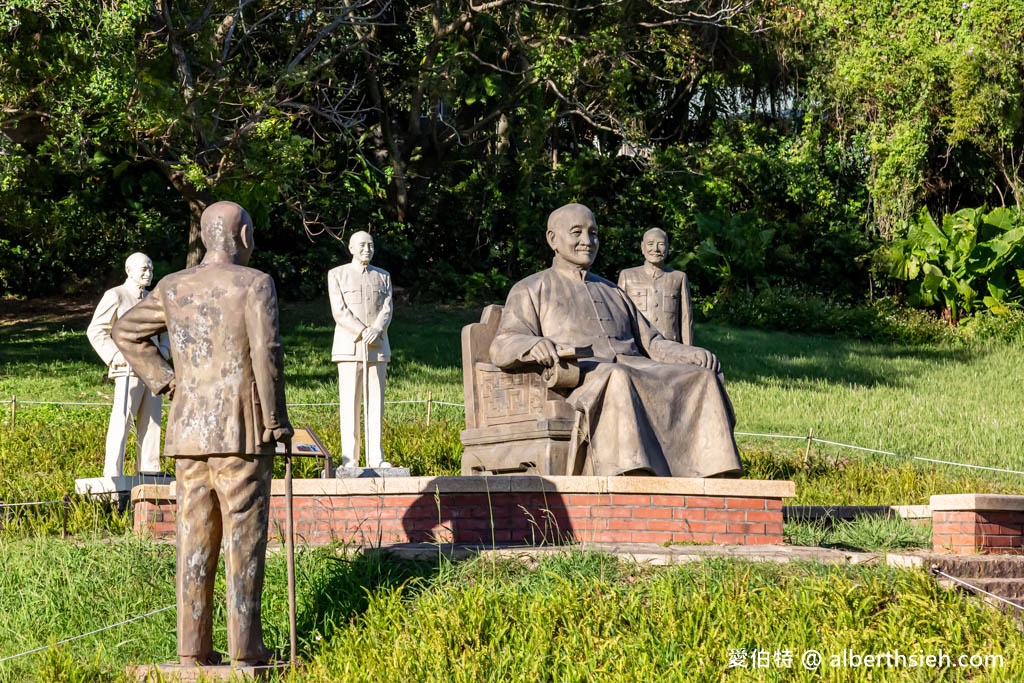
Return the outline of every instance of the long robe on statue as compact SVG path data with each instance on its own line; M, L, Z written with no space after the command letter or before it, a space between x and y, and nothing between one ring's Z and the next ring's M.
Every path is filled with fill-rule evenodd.
M734 413L719 373L689 363L693 348L664 338L636 308L623 290L606 280L556 259L552 267L524 279L511 288L490 353L492 362L508 371L535 364L528 353L542 337L571 347L592 346L593 356L579 361L583 381L566 398L582 416L588 444L586 460L578 474L603 476L645 472L659 476L700 477L739 473L742 469L733 435Z

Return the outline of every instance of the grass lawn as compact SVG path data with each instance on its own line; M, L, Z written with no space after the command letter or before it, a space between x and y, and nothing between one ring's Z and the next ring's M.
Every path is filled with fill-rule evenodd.
M299 552L300 645L309 669L295 681L519 680L840 681L1019 680L1024 672L1024 639L1013 620L956 593L941 590L923 573L884 569L707 562L667 569L646 568L594 554L568 553L532 564L481 559L457 565L446 562L408 563L332 547ZM1005 346L969 349L900 347L708 326L697 328L697 341L721 355L741 431L806 435L921 456L1018 469L1024 449L1018 438L1024 398L1012 382L1024 350ZM174 657L173 610L62 646L4 662L3 658L173 604L173 548L131 538L124 518L95 504L74 500L70 510L71 541L53 537L60 525L54 506L9 510L0 539L0 681L121 681L125 663L162 661ZM749 476L795 479L800 503L919 503L935 492L1022 490L1018 475L990 475L815 445L806 453L803 441L739 438ZM107 413L105 407L20 405L13 425L8 414L0 426L0 499L12 502L60 499L78 477L99 475ZM113 391L84 336L87 307L67 316L10 316L0 322L0 399L109 403ZM388 401L462 402L459 329L479 311L399 308L390 333L395 356L389 368ZM332 450L337 452L336 376L328 357L332 330L325 301L282 307L290 413L296 425L312 425ZM462 409L435 404L428 427L424 404L394 403L386 410L385 445L390 460L421 474L456 473L459 464ZM841 669L824 664L818 673L804 670L799 657L808 649L832 652L1002 655L982 668ZM287 641L284 558L271 554L263 609L268 642L282 651ZM828 539L805 527L799 540L854 547L864 542L856 529ZM893 548L911 542L900 528L867 529L868 537L890 536ZM767 668L750 669L758 649L774 657ZM218 645L223 648L223 614L216 615ZM303 460L299 474L312 475L313 464Z
M703 325L697 327L697 342L715 351L722 360L741 432L817 436L824 439L922 457L1017 470L1024 468L1024 393L1018 390L1017 376L1024 363L1024 349L1003 345L973 348L934 346L905 347ZM384 429L385 452L392 463L410 467L415 475L455 474L459 469L462 408L443 403L462 403L459 329L479 316L478 310L399 308L390 332L394 354L389 370ZM737 438L750 476L795 479L801 504L924 504L932 493L1023 490L1021 475L1000 475L940 465L910 464L907 460L816 444L805 457L805 442L741 436ZM101 474L105 407L19 405L15 426L4 420L0 451L0 499L19 501L58 499L72 489L74 478ZM0 400L110 403L113 391L84 335L88 310L62 319L29 319L0 325ZM291 422L314 427L332 453L338 453L337 378L328 354L333 330L326 301L281 306ZM313 476L314 462L302 460L297 476ZM425 404L402 402L427 399L436 400L427 426Z
M953 591L942 590L924 573L873 567L834 567L811 563L779 566L715 560L668 568L651 568L593 553L568 552L529 562L480 558L462 563L398 561L375 553L345 554L341 548L323 547L298 553L299 644L308 669L288 681L325 683L339 681L931 681L1010 681L1024 676L1024 638L1013 619ZM5 570L0 576L0 659L74 634L83 633L173 604L173 548L128 538L72 543L39 538L15 541L3 547ZM124 664L174 659L174 611L168 611L36 654L0 663L0 681L124 681ZM979 667L853 669L828 661L846 650L859 654L881 653L969 655L998 657ZM284 654L288 642L284 558L277 552L269 557L263 616L268 644ZM819 672L804 669L803 652L819 650L826 658ZM224 648L223 614L215 619L215 644ZM752 669L758 650L770 653L765 667ZM217 599L223 600L224 584L217 585Z

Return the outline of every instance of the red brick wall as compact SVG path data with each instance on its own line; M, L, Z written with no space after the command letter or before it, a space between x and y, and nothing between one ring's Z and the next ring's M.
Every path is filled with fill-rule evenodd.
M294 517L297 542L317 545L334 541L374 546L411 542L445 542L497 544L549 544L569 542L617 543L657 543L782 544L782 498L622 493L548 493L524 492L295 496ZM162 538L174 538L174 500L140 500L135 503L134 531ZM276 495L271 500L271 538L282 535L286 524L284 497Z
M993 553L1021 553L1024 548L1024 511L948 511L936 510L932 512L933 522L933 551L938 552L950 552L956 554Z

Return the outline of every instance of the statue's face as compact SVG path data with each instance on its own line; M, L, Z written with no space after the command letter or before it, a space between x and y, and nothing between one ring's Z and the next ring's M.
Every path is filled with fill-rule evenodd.
M653 229L646 232L643 238L641 249L646 261L657 266L662 266L669 252L667 237L665 233L659 229Z
M370 264L374 254L374 243L372 238L368 233L361 232L352 236L349 243L349 249L355 262L365 266Z
M548 231L548 240L558 258L581 268L590 268L596 259L599 245L598 228L593 214L588 210L582 210L567 212L552 229Z
M136 254L129 258L126 264L126 272L129 280L141 288L147 287L152 283L153 273L153 265L151 259L141 254Z

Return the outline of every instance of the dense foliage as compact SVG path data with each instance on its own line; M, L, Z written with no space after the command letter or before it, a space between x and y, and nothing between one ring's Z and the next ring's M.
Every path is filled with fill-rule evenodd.
M97 288L120 277L119 260L137 248L152 254L161 274L198 259L197 215L211 198L237 199L256 216L260 245L257 265L272 271L292 297L321 292L324 270L347 257L341 242L353 229L370 229L378 238L378 262L420 297L494 301L517 278L548 261L542 228L548 211L569 200L593 207L604 232L598 271L610 277L638 260L638 235L657 224L672 236L674 265L686 268L709 309L783 286L848 302L909 292L920 305L951 309L951 320L972 308L899 281L890 258L925 218L979 206L1018 208L1024 149L1022 145L1024 8L992 0L967 3L735 0L593 2L354 0L344 2L131 0L99 4L13 0L0 7L0 286L15 295ZM1017 295L978 290L1012 308ZM1005 267L1023 266L1015 249Z

